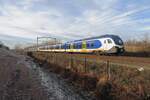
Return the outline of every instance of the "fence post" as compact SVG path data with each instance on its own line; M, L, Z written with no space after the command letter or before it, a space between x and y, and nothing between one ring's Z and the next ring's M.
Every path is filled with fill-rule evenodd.
M84 62L85 64L84 68L85 67L84 69L86 70L84 70L86 74L87 70L87 61L86 56Z
M73 58L71 53L71 69L73 69L74 71L73 64Z
M50 61L52 64L52 57L53 59L52 54L53 53L50 53L51 57L50 55Z
M57 61L57 56L55 51L54 54L55 55L54 58L54 64L58 63L57 62L56 59Z
M46 54L46 62L48 62L48 52L44 53Z
M110 70L110 63L111 62L107 61L107 80L110 80L111 75Z
M53 65L55 61L54 60L54 55L55 57L54 53L53 51L52 56Z
M57 58L58 56L56 52L55 53L55 64L57 64Z

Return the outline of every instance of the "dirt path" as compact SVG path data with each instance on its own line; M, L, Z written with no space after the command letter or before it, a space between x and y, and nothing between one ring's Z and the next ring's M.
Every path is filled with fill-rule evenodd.
M82 96L75 92L71 86L68 86L64 80L60 79L60 76L57 75L53 73L51 73L35 64L30 57L24 56L19 55L12 52L0 49L0 94L0 100L88 100L87 98Z
M26 62L23 57L16 54L12 52L2 49L0 49L0 100L48 100L47 92L45 91L43 86L41 85L39 80L36 76L27 66L28 66Z
M33 69L35 73L36 71L37 76L41 81L43 86L46 87L46 91L47 90L49 94L53 95L53 99L52 98L51 96L51 99L53 100L89 100L89 99L85 97L80 95L80 92L79 94L75 92L74 88L73 87L68 85L58 74L52 73L51 73L45 69L38 66L37 64L33 63L32 58L27 58L30 59L28 62L29 63L33 66L30 67L32 71Z

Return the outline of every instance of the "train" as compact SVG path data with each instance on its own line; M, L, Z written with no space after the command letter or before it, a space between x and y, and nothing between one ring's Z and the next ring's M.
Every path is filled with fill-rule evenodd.
M86 53L103 54L120 54L124 53L125 49L124 51L124 44L122 39L117 35L112 35L106 34L108 35L104 35L95 37L88 38L77 40L66 42L61 44L49 45L41 45L36 47L32 47L28 48L28 51L36 51L34 50L38 51L47 52L45 51L50 52L59 52L76 53Z

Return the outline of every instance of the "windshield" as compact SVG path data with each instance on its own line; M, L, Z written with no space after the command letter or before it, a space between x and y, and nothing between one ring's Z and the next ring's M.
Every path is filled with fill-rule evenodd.
M120 37L117 36L113 36L112 39L114 40L115 44L119 45L123 45L123 42Z

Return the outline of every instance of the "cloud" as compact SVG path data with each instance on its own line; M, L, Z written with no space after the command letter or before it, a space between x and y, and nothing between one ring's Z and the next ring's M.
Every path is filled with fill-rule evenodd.
M145 31L146 30L150 31L150 26L146 26L148 27L141 28L141 30Z
M53 14L52 10L50 13L46 12L39 12L35 13L31 12L27 12L23 10L21 10L17 7L13 6L10 6L4 9L7 13L7 15L1 16L0 17L0 24L1 28L0 26L1 33L4 33L9 35L18 36L22 37L33 38L34 35L40 35L42 33L42 29L47 29L49 27L50 23L49 17L57 16L61 16L55 12ZM55 18L50 18L53 19Z
M149 32L150 20L150 14L148 13L150 10L149 3L145 0L142 2L133 2L127 0L125 3L123 0L67 0L63 0L59 1L53 0L19 0L21 1L14 0L17 2L12 2L9 0L5 0L0 8L0 35L6 35L14 37L26 39L30 39L34 40L38 36L49 36L64 40L69 40L83 38L93 36L97 36L99 35L112 33L113 34L117 34L124 38L124 39L133 38L135 34L139 36L144 33Z

